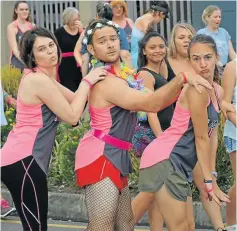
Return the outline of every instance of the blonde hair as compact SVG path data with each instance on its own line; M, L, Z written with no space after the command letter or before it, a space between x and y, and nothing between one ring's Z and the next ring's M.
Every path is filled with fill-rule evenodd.
M69 23L69 22L73 15L77 14L79 17L80 15L79 11L75 8L73 7L69 7L67 8L63 11L62 17L63 21L63 23L64 25Z
M214 11L218 11L218 10L222 11L221 10L218 6L214 5L212 5L208 6L208 7L204 9L202 16L202 20L205 25L207 25L207 21L206 18L211 16Z
M112 0L110 3L110 4L112 8L117 5L120 4L123 8L124 11L123 12L124 15L127 19L128 15L128 10L126 2L123 0Z
M183 28L187 30L192 36L192 37L196 35L196 33L195 29L192 27L193 26L187 23L177 23L173 28L171 34L170 43L169 52L169 56L173 58L176 58L177 56L177 49L175 44L175 40L176 34L178 28Z

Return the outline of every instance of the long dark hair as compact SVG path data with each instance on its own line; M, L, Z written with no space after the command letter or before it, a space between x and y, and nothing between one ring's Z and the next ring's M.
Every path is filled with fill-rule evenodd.
M164 42L166 46L167 46L167 45L166 41L162 35L155 31L150 31L139 41L139 45L138 62L138 67L139 69L145 66L146 64L147 66L147 60L146 55L143 54L143 50L144 50L146 45L150 39L150 38L154 37L158 37L162 39Z
M12 19L12 21L15 21L17 18L18 17L15 11L18 7L20 3L25 3L29 6L27 1L17 1L14 6L13 14ZM27 18L26 17L26 21L32 22L31 13L29 8L29 14Z
M52 32L44 28L38 27L36 27L31 30L25 32L20 40L19 47L20 53L20 57L26 66L27 68L32 70L37 66L33 52L33 47L37 36L50 38L51 39L53 40L57 47L58 63L59 64L61 60L61 51L56 38L55 37L52 33Z
M196 43L206 44L210 45L210 46L213 50L217 57L219 56L218 53L216 43L214 39L210 36L204 34L200 34L195 36L194 36L189 44L188 51L188 57L190 60L190 51L193 45L198 44ZM214 76L213 80L217 83L219 84L220 81L219 70L216 64L215 66L214 72Z

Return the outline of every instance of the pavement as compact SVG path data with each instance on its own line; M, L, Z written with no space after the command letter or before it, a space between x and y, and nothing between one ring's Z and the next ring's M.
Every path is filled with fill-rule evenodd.
M86 228L87 224L85 223L67 221L56 221L49 219L48 224L48 231L84 231ZM1 220L1 230L4 231L19 231L23 229L21 229L21 225L18 217L8 217L3 220ZM139 226L135 228L135 231L148 231L150 230L149 227L145 226ZM197 231L211 231L211 229L197 229Z

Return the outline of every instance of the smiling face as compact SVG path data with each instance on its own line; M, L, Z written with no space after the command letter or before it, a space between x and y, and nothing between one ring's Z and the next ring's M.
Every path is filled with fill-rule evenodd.
M157 36L155 37L151 37L147 42L143 51L143 54L146 55L147 63L151 62L155 63L159 63L165 58L166 54L166 47L165 43L162 38L161 38Z
M211 15L208 17L206 17L207 25L212 28L215 29L217 29L219 26L221 22L221 12L220 10L216 10L214 11L213 11Z
M175 44L177 54L181 54L179 55L186 57L188 56L188 47L191 40L193 36L186 28L178 27L176 30L174 42Z
M197 74L208 80L213 80L214 74L215 66L218 61L218 58L211 44L205 43L206 44L198 43L194 43L190 49L190 61L193 68Z
M19 3L17 8L15 10L16 15L17 13L17 18L24 20L26 20L28 18L29 14L29 8L27 3Z
M113 27L107 26L105 26L100 29L98 29L94 32L92 40L92 44L87 46L88 47L88 51L96 58L104 62L111 63L115 62L119 59L120 55L120 41L117 33Z
M42 37L38 36L35 41L35 42L33 46L33 53L36 65L40 67L48 68L51 67L56 66L58 62L58 52L57 47L54 41L50 38L46 37Z

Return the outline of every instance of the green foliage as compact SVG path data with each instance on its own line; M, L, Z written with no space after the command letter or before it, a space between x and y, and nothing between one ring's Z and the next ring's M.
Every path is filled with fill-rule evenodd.
M21 73L20 69L13 68L8 66L5 66L1 68L2 86L5 91L10 95L12 95L15 99L17 96L17 94L19 86L20 81L22 77L22 73Z
M75 186L75 173L74 171L75 155L78 144L80 140L89 129L89 123L87 122L73 129L72 126L63 123L59 125L56 138L55 145L53 152L51 164L50 169L49 180L50 184L59 186L60 185L67 187L71 187Z
M8 123L8 125L2 126L1 129L1 148L2 146L5 142L9 133L12 129L15 124L15 120L16 112L14 108L6 106L7 109L6 109L5 113L6 119Z

